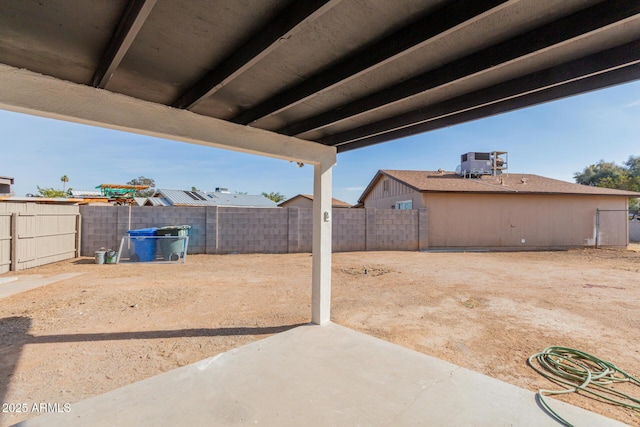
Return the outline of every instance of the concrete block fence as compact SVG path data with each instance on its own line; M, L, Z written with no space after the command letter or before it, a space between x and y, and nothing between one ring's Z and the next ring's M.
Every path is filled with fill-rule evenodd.
M127 230L172 225L190 225L189 253L200 254L257 253L289 253L312 252L312 210L303 208L267 208L201 207L139 207L113 206L81 206L82 224L81 255L92 256L96 250L102 247L117 250L122 237L126 235ZM332 209L332 243L334 252L384 250L419 250L428 248L428 210Z

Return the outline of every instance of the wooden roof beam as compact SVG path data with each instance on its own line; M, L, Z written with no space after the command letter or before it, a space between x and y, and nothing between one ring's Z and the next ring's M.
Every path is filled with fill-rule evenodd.
M322 128L351 117L375 110L429 90L481 72L516 59L601 29L605 27L640 13L640 3L618 0L610 2L604 2L483 50L379 91L334 109L300 121L275 131L287 135L299 135L309 131Z
M321 92L353 78L366 71L370 71L384 64L392 59L406 54L427 41L445 33L459 26L472 22L488 11L506 3L506 0L456 0L441 8L435 12L405 27L385 38L367 46L350 55L343 60L313 75L301 83L279 93L254 107L240 113L230 121L241 124L250 124L259 119L291 107Z
M297 32L305 24L315 19L337 4L341 0L310 0L300 1L294 0L282 13L258 31L243 45L237 49L228 57L183 94L171 105L176 108L187 109L192 108L251 67L275 49L284 41Z
M127 52L147 18L152 9L155 5L157 0L130 0L127 4L111 40L104 53L93 76L91 83L93 87L104 89Z
M443 127L536 104L625 82L640 79L640 39L629 43L508 81L413 111L360 127L321 139L321 143L338 147L339 152L416 134Z

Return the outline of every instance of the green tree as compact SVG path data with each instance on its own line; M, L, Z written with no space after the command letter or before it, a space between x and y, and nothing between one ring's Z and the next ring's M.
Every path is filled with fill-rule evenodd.
M193 186L191 187L191 191L200 191L197 187Z
M580 173L575 173L574 176L576 183L585 185L596 186L603 186L599 184L606 179L616 181L621 177L627 175L627 172L625 168L617 165L613 162L606 162L601 159L598 163L588 166Z
M625 162L625 166L626 166L630 175L634 177L640 177L640 156L630 156L628 160Z
M69 179L67 175L63 175L60 179L62 181L63 185L63 193L66 193L66 183L70 182L69 181Z
M271 193L262 192L261 194L265 197L275 202L275 203L279 203L286 199L286 196L281 194L278 192L269 192Z
M155 187L155 182L152 178L148 178L143 176L139 176L139 177L131 180L126 184L133 185L141 185L150 187L144 190L139 190L135 192L136 197L152 197L156 190Z
M606 162L602 160L595 164L588 166L580 173L575 173L574 176L576 183L586 185L623 190L640 192L640 156L630 156L623 166L616 165L614 162ZM629 209L638 209L638 198L630 198L629 205Z
M52 198L56 198L65 197L66 193L64 191L57 189L52 188L54 187L46 187L42 188L38 186L37 187L38 193L43 197Z

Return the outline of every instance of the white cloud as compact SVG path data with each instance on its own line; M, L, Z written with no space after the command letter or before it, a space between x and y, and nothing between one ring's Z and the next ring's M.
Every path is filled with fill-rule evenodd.
M637 100L626 105L625 107L629 108L636 107L640 107L640 99Z

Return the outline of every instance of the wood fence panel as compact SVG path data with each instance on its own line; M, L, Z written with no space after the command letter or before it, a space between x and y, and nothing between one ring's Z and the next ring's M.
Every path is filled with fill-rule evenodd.
M0 213L0 274L10 271L11 263L11 213Z
M0 205L0 273L6 272L10 270L21 270L76 257L79 251L79 233L80 215L78 206L4 203Z

